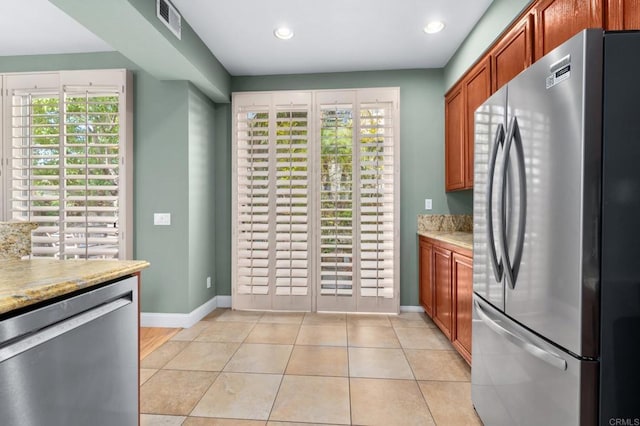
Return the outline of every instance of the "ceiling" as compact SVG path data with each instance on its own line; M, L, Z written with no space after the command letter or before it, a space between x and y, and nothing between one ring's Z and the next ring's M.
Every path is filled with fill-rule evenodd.
M53 54L109 51L113 50L110 46L67 15L47 0L2 0L2 8L0 15L0 56Z
M245 0L241 1L173 0L172 2L211 51L232 75L256 75L422 68L440 68L444 66L493 0ZM111 51L110 46L57 8L47 0L5 0L0 18L0 56ZM437 34L429 35L421 31L428 21L437 19L446 23L445 29ZM283 25L290 27L296 35L290 40L278 40L273 35L274 28Z

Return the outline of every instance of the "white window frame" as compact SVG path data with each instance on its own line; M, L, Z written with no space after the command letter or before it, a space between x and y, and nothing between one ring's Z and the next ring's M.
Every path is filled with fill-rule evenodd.
M241 92L232 94L232 270L232 306L237 309L303 310L309 311L326 310L353 312L375 312L398 313L400 304L400 108L400 90L396 87L390 88L257 92ZM356 116L356 111L360 112L360 105L370 103L391 103L393 126L393 247L393 298L380 302L383 298L379 296L371 297L364 303L338 303L334 308L327 308L326 304L318 305L320 272L319 257L320 242L319 199L320 178L318 166L320 155L320 101L325 102L333 98L347 100L353 105L354 120L353 151L360 151L359 122L360 118ZM308 109L312 112L308 119L309 159L308 171L312 176L309 182L309 221L311 228L311 252L309 262L309 273L312 278L309 288L312 299L306 308L292 303L293 308L282 308L282 303L273 303L269 302L274 292L268 298L263 295L256 295L255 304L244 302L238 303L238 229L239 225L238 208L238 122L239 106L256 105L266 106L273 112L275 103L269 100L277 96L283 98L310 95L312 99ZM354 283L351 299L361 297L359 284ZM354 229L358 227L357 222L358 213L354 212ZM359 196L359 188L354 187L354 197ZM354 233L359 236L359 230ZM354 279L360 276L356 274Z
M119 137L118 150L119 159L118 174L118 259L132 259L133 255L133 79L132 72L124 69L107 69L103 70L81 70L0 74L2 100L0 107L0 220L11 221L13 217L11 201L12 193L12 119L12 98L13 90L25 91L43 89L51 90L54 97L57 96L60 113L60 130L58 137L62 147L64 142L64 114L65 90L81 90L97 92L108 89L113 92L118 92Z

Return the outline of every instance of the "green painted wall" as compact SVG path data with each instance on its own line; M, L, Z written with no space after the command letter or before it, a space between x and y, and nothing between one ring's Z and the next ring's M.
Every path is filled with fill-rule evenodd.
M223 295L231 295L231 214L232 164L231 141L231 104L215 104L215 159L214 164L216 189L216 205L214 210L215 218L215 230L216 238L215 242L216 294Z
M424 198L433 198L433 213L466 213L471 211L470 202L457 194L447 196L444 191L444 83L442 70L401 70L397 71L383 71L248 77L232 77L232 91L250 91L384 87L400 87L401 119L400 126L401 160L401 215L400 219L401 233L400 241L401 273L401 305L418 305L417 215L425 213ZM229 282L219 282L218 294L230 294ZM231 276L226 272L218 271L220 278ZM218 251L221 244L231 246L218 237ZM232 226L229 221L226 226Z
M533 0L493 0L492 3L449 61L444 69L444 78L446 91L448 90L499 36L504 30Z
M188 220L189 235L188 250L189 302L189 311L193 310L215 296L215 288L212 284L215 280L215 212L215 178L214 133L216 128L214 104L193 85L189 85L188 95L189 99L188 108L188 209L189 213ZM206 285L206 277L211 277L212 287L207 290Z
M209 218L213 202L213 170L203 166L201 154L210 159L214 153L211 147L214 129L214 106L194 86L184 81L159 81L117 52L107 53L1 57L0 72L21 72L76 69L128 68L134 73L134 258L149 260L152 265L143 272L141 295L142 312L187 313L214 295L213 289L207 291L204 285L206 277L214 273L213 220ZM168 212L172 214L172 225L167 227L153 225L153 212ZM190 249L199 253L191 259L189 255ZM204 227L202 234L197 233L200 226Z

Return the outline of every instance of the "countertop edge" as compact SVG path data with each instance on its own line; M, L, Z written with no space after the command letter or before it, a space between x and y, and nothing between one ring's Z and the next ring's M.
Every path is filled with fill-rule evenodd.
M137 273L151 265L146 261L118 261L117 265L99 270L94 273L81 273L76 276L49 279L26 283L21 288L9 289L4 292L0 285L0 315L41 302L113 280ZM19 267L18 262L31 262L20 260L0 261L0 266L5 262L5 266L10 264L15 267ZM104 262L96 259L96 261L79 261L82 262ZM74 261L59 261L63 262L76 262Z
M462 249L473 252L473 232L449 231L417 231L417 235L453 245Z

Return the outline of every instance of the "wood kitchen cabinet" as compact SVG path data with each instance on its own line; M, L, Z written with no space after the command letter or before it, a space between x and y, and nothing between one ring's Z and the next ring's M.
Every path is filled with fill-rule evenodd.
M607 8L607 29L612 30L625 30L640 29L640 0L606 0Z
M449 91L445 98L445 186L446 192L473 188L474 140L474 112L491 94L491 75L490 71L491 65L489 57L475 66L462 82Z
M471 250L430 238L419 236L420 255L419 260L420 277L419 290L419 297L420 303L427 314L447 337L451 340L453 345L468 363L471 363L472 296L472 254Z
M420 284L419 291L419 300L426 313L431 317L433 314L433 295L432 274L433 270L432 267L433 245L422 238L420 238L419 245L420 254L419 261L419 270L420 276L419 280Z
M452 255L452 275L453 303L453 316L454 319L451 339L454 346L467 362L471 363L472 316L473 275L472 274L472 259L455 251Z
M461 84L452 89L445 98L445 120L446 124L445 131L445 187L446 191L451 191L465 189L465 141L464 132L465 110L462 86Z
M518 74L532 64L533 60L533 39L534 17L532 14L528 14L506 34L501 39L493 49L490 54L491 62L491 71L492 93L496 91Z
M465 182L465 188L469 189L473 188L474 169L474 157L475 121L474 123L475 110L483 104L489 97L491 93L491 69L489 57L475 66L464 81L465 101Z
M433 293L434 297L433 304L433 320L436 324L448 338L451 338L452 316L451 259L451 251L437 246L433 247L433 285L434 289Z
M540 0L534 6L536 26L535 32L536 36L535 59L537 60L585 28L602 28L604 24L603 4L604 0Z

